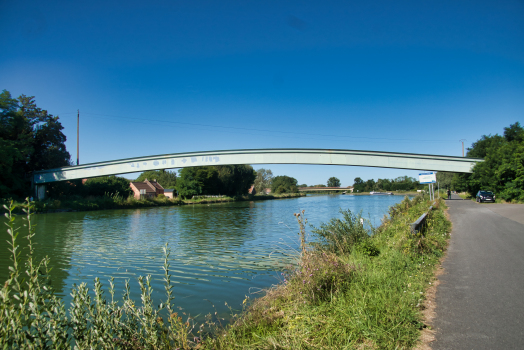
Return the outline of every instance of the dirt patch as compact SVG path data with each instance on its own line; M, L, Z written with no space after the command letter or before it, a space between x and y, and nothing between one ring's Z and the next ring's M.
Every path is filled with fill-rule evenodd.
M426 290L426 297L423 305L422 316L422 321L426 326L421 332L418 345L413 350L431 350L430 343L435 340L435 331L432 326L432 322L436 315L435 308L436 310L436 301L435 303L437 288L440 283L439 276L443 274L445 270L442 267L442 263L445 259L445 255L440 261L439 266L435 274L435 279L432 283L430 287Z
M436 331L432 327L433 321L436 316L436 296L437 288L440 283L439 276L443 274L445 270L442 265L447 256L447 250L446 250L443 257L440 259L439 264L434 276L435 278L431 285L426 291L426 297L422 307L422 321L426 326L421 332L417 346L412 349L417 350L431 350L430 343L436 339L435 336ZM444 212L448 220L451 221L447 208ZM449 238L446 245L449 246Z

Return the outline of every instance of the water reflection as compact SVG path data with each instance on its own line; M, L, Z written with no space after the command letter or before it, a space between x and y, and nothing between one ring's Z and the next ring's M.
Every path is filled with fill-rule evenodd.
M402 200L401 196L358 196L325 195L281 200L125 210L114 210L91 212L35 215L36 230L37 260L48 254L51 258L53 282L68 306L70 299L69 295L72 285L87 282L89 286L97 275L104 283L111 276L115 277L117 290L122 290L124 280L129 278L133 291L132 297L139 301L137 276L149 274L153 276L154 298L156 304L165 299L162 279L163 247L167 242L172 249L171 262L172 279L175 284L176 303L192 315L202 315L214 311L210 304L214 305L217 312L228 313L224 303L239 307L244 297L251 292L279 282L278 273L286 264L293 262L298 245L298 228L293 214L304 209L310 223L317 226L333 217L340 217L339 208L361 212L377 226L389 206ZM9 261L6 243L0 243L0 280L6 280ZM0 233L1 242L5 242L7 235L5 231Z

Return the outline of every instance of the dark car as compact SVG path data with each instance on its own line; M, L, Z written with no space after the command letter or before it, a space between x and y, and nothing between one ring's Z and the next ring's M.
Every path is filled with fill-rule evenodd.
M478 192L476 196L476 201L480 203L485 202L495 202L495 195L490 191L481 191L483 190L479 191Z

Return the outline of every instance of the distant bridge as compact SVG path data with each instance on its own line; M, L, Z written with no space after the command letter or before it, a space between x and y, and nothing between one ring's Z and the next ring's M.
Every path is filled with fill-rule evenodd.
M303 192L318 191L320 192L325 191L337 191L352 192L353 187L300 187L298 188L299 192Z
M230 150L178 153L125 159L58 168L33 172L33 184L38 185L53 182L121 174L165 169L214 165L259 164L308 164L331 165L360 166L435 171L442 171L462 173L470 173L473 166L482 159L448 156L384 152L349 150L317 149L248 149L244 150Z

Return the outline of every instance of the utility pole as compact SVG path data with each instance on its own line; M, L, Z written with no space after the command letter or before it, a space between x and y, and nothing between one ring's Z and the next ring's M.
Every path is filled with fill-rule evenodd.
M462 139L458 141L462 143L462 157L464 157L464 141L468 141L464 139Z
M78 109L77 118L77 165L79 165L79 111Z

